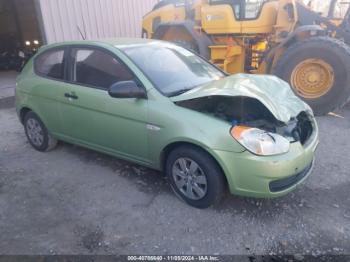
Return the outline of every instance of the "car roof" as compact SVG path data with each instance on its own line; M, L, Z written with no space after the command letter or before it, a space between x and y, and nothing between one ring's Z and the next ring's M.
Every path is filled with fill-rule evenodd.
M107 39L86 40L74 41L68 41L57 43L46 45L41 47L40 50L45 50L56 47L62 47L70 45L88 45L99 46L107 44L118 48L122 48L122 47L146 44L159 42L163 41L147 39L139 38L109 38Z

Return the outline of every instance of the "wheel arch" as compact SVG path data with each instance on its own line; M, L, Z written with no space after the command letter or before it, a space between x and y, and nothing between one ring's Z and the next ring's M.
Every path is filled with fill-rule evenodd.
M194 142L182 141L177 141L169 144L162 149L160 156L160 160L161 170L164 171L165 169L166 161L170 153L177 148L183 146L187 146L192 147L198 150L200 150L204 152L210 156L217 165L218 167L221 171L225 179L226 186L228 183L228 181L224 170L217 158L212 152L203 146L195 143ZM162 174L165 176L165 173Z
M24 120L27 113L31 112L35 113L44 124L47 128L47 122L45 117L40 113L39 113L40 111L32 107L27 105L23 105L18 111L18 113L21 123L24 124Z
M19 109L19 115L20 121L23 125L24 121L24 119L27 113L32 112L30 111L34 111L29 107L27 106L23 106L23 107Z
M300 26L290 33L288 35L282 42L275 47L271 49L269 53L266 56L265 60L267 64L267 68L266 73L271 74L273 74L276 65L286 49L297 42L309 37L326 36L326 32L321 26L317 25L302 25L304 26Z
M288 46L292 44L294 42L299 41L307 37L325 36L326 34L326 32L321 26L317 25L303 25L305 26L300 26L293 31L286 39L287 40L283 42L283 46Z

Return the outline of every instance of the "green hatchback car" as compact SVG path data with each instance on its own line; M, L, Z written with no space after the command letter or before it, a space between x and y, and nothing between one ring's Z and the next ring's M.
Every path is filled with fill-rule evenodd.
M233 194L262 198L271 198L285 195L293 190L308 177L313 168L314 154L318 144L318 128L310 107L295 96L287 83L275 77L241 74L229 76L214 66L188 50L170 43L139 39L111 39L113 40L68 42L43 47L27 64L17 79L16 98L16 108L29 142L38 151L50 151L60 140L75 144L128 160L147 167L163 171L177 196L194 207L206 208L219 202L227 189Z

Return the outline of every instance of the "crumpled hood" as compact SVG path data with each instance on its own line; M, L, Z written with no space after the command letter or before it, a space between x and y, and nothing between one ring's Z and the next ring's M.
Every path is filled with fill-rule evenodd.
M181 95L171 98L172 102L176 102L212 96L229 96L236 97L238 96L254 98L260 101L273 114L276 119L285 123L289 122L294 117L298 116L302 111L306 111L312 114L311 108L294 94L288 83L274 76L260 75L236 74L196 88Z

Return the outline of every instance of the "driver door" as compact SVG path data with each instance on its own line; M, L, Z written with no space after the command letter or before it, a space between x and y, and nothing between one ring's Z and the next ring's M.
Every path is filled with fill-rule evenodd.
M120 81L137 80L135 76L128 67L121 62L115 55L106 50L89 47L72 47L70 51L71 57L69 63L70 81L61 92L64 99L61 108L61 114L64 125L64 131L65 135L68 139L92 148L119 155L121 157L138 161L138 162L147 163L149 158L148 155L147 128L146 130L148 103L146 99L123 99L113 98L108 94L108 90L111 85Z

